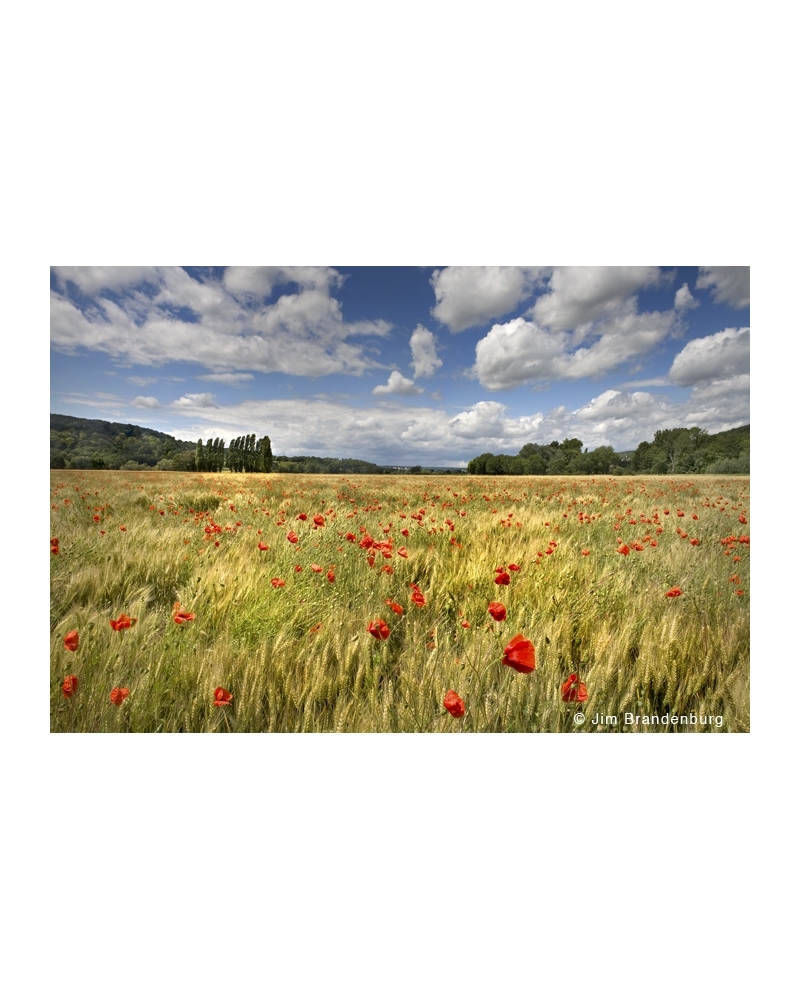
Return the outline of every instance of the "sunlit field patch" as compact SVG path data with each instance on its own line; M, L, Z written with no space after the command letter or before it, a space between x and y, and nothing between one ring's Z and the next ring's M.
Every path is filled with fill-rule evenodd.
M58 471L51 474L51 730L78 732L749 732L749 479L745 477L612 477L322 476Z

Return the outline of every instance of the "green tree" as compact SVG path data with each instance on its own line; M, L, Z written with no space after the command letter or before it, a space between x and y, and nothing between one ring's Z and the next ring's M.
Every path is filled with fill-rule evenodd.
M258 467L260 472L269 473L272 471L273 459L270 438L266 435L258 441Z

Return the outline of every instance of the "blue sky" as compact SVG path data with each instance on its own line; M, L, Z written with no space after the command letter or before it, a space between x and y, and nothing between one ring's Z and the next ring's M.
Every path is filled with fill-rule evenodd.
M362 458L379 464L461 466L481 452L516 454L525 443L580 438L586 447L633 448L660 428L697 425L713 433L749 422L749 267L142 267L51 267L51 412L139 424L188 440L270 434L274 453Z

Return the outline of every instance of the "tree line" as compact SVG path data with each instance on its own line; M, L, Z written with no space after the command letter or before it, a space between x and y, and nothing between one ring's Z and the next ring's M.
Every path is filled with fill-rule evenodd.
M563 442L553 441L549 445L526 443L516 456L487 452L469 461L467 471L474 475L537 475L726 474L749 474L749 424L712 435L697 427L656 431L653 442L641 442L634 451L615 452L610 446L602 446L590 451L578 438L567 438Z
M129 471L153 469L161 471L193 471L220 472L224 468L237 472L272 472L273 464L270 438L266 435L258 439L255 434L240 436L227 445L222 438L209 439L204 444L201 438L196 444L179 440L165 433L129 424L51 414L50 423L50 469L118 469Z

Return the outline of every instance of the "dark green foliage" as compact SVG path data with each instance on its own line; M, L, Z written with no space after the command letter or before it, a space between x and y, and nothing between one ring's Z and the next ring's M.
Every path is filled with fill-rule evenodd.
M616 453L610 446L602 446L590 451L582 448L582 442L576 438L544 445L529 443L524 445L517 456L482 454L468 462L468 473L474 475L564 475L683 474L749 474L749 425L712 435L698 427L661 430L655 433L653 442L642 442L635 451Z
M55 414L50 415L51 468L86 469L155 468L159 462L169 463L174 470L189 471L194 469L195 446L189 442L180 441L165 433L133 425Z

